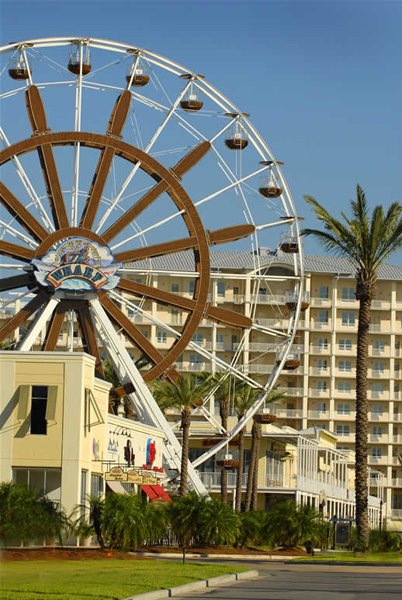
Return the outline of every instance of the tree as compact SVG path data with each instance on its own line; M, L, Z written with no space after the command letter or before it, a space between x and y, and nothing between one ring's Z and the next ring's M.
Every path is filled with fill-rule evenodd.
M320 519L319 512L307 505L299 506L292 500L275 504L268 516L266 525L267 529L266 535L272 539L275 545L286 547L294 547L302 545L305 541L318 539L319 535Z
M180 497L188 493L188 473L189 445L191 418L192 411L196 406L200 406L209 389L210 383L208 378L202 378L192 373L179 376L176 381L159 380L152 385L152 392L155 399L162 410L166 410L170 408L178 408L181 412L182 446L181 469L179 493Z
M367 441L368 435L367 371L368 365L369 331L371 304L375 294L379 267L396 251L402 247L402 206L395 201L385 212L381 205L375 207L370 217L365 194L358 184L356 200L351 201L351 218L342 213L342 221L335 218L312 197L307 196L306 200L310 205L319 221L323 224L324 230L304 228L303 235L315 237L328 251L349 258L356 269L356 298L359 302L356 366L356 406L355 451L356 460L355 477L356 507L356 523L359 549L364 552L368 545L368 474L367 459L368 445Z
M259 391L246 384L241 384L235 388L234 405L238 420L239 422L243 417L247 411L255 402ZM244 444L245 428L243 427L237 436L239 456L239 466L237 470L236 491L236 499L235 508L236 512L241 512L242 496L242 482L244 463Z
M240 522L238 516L229 505L219 498L212 498L211 500L205 501L201 512L200 527L200 536L203 543L207 545L215 545L232 543L238 538L240 529Z
M254 419L251 434L251 453L247 479L245 503L245 510L257 510L257 505L258 479L259 453L260 441L262 433L262 429L261 424ZM286 397L286 393L275 389L269 391L263 405L271 404ZM260 392L253 389L254 399L254 404Z
M199 537L201 521L201 516L206 502L205 498L199 496L194 492L190 492L185 496L177 497L168 507L168 513L173 533L176 537L180 546L187 548L190 544L191 540Z

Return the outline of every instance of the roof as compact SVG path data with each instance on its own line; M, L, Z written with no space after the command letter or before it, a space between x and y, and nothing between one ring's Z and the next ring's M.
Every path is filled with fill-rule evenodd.
M347 258L325 255L304 255L304 268L306 273L317 273L330 274L348 277L354 277L355 269L351 260ZM211 267L213 271L221 271L245 272L254 270L256 266L256 256L251 252L210 251ZM162 271L183 271L192 272L194 268L194 258L191 250L140 261L135 263L135 268L140 269ZM290 266L294 263L292 255L279 252L272 252L268 249L260 249L258 260L261 267L284 264ZM402 267L385 263L379 270L378 280L402 280ZM126 266L134 266L133 264Z

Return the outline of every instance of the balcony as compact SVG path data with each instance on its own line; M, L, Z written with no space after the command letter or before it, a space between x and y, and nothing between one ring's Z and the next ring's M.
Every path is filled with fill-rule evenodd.
M329 376L329 373L330 371L328 366L324 367L310 367L309 371L309 375L312 376Z
M398 520L402 520L402 509L391 509L390 514L391 512L391 519Z
M402 478L394 478L393 480L392 478L391 485L393 487L402 488Z
M245 296L243 295L238 294L234 294L233 297L233 303L236 304L243 304L245 301Z
M276 353L278 347L277 344L260 342L250 342L248 346L248 350L251 352L274 352ZM232 349L236 350L238 346L238 344L234 344Z
M317 410L309 410L308 413L308 418L311 419L323 419L328 420L329 416L329 411Z
M400 434L396 434L398 435L393 435L392 439L394 444L402 444L402 435Z
M257 303L258 304L262 304L266 305L270 304L275 305L284 305L285 303L285 295L258 294L252 296L252 301Z
M375 456L368 455L368 463L371 465L387 465L389 461L388 462L388 457L384 456L379 457Z
M309 388L309 395L312 397L320 397L329 398L330 394L330 390L329 389Z
M382 369L369 369L368 372L368 376L369 378L373 378L382 379L382 378L389 379L390 377L390 372L387 368L387 370Z
M356 412L354 411L344 412L340 412L336 411L335 414L335 420L343 421L344 420L354 420L356 415Z
M315 346L317 345L310 346L310 354L322 354L328 356L331 354L331 346L330 343L327 347L323 346Z
M368 442L372 444L388 444L389 438L389 436L385 434L377 435L373 434L369 434L368 437Z
M389 420L389 416L388 412L370 412L369 411L368 416L369 421L380 421L385 422Z
M272 372L274 368L274 365L268 365L253 363L249 363L248 365L248 369L250 373L259 373L268 374Z
M391 303L390 301L378 300L374 299L376 300L372 300L371 304L371 308L374 309L379 310L390 310L391 308Z
M311 329L315 330L330 331L331 329L331 322L327 321L322 321L312 320L310 324L311 328Z
M287 329L289 325L289 319L272 319L260 318L256 317L255 319L255 323L263 327L264 327L272 329Z
M400 413L394 413L392 417L392 420L395 422L402 422L402 414Z
M289 409L274 407L270 408L270 412L278 418L278 419L281 418L285 419L292 418L298 419L303 418L303 410L301 409Z
M331 299L327 298L323 298L313 297L311 299L311 306L314 307L331 307Z
M299 387L286 387L279 385L278 391L285 393L291 398L292 397L296 397L303 396L303 388Z

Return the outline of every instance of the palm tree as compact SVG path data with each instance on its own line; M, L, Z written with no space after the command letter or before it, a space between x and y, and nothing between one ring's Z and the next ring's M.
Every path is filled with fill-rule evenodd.
M371 304L375 294L378 269L390 256L402 246L402 223L401 218L402 208L399 203L393 203L385 213L381 205L376 206L370 216L365 195L361 188L357 185L357 198L351 202L352 217L348 218L345 214L341 213L342 221L335 218L312 197L306 197L306 201L311 205L318 220L323 224L324 230L304 229L303 234L315 237L328 251L350 258L356 270L356 298L359 302L356 371L356 417L355 450L356 459L355 478L356 506L356 523L359 549L363 551L368 547L368 482L367 455L368 412L367 387L368 350Z
M189 446L191 415L193 408L202 404L203 399L206 395L210 385L209 378L201 378L195 374L191 373L178 376L177 381L159 380L153 384L152 391L155 399L162 410L166 410L170 408L178 408L181 412L182 446L181 468L179 492L180 496L186 495L188 491L188 472Z
M251 453L247 481L245 503L245 510L256 510L257 508L258 473L259 461L259 453L260 441L262 433L262 426L254 418L251 434ZM286 397L286 393L275 389L269 391L263 405L271 404L280 400ZM259 394L258 390L253 389L254 397L254 403Z
M254 403L258 395L258 391L245 384L242 384L236 387L234 398L234 405L238 420L239 422L241 420L247 411ZM239 456L239 466L237 470L236 489L236 495L235 508L236 512L241 512L242 494L242 482L244 463L244 442L245 430L243 427L237 436Z
M219 404L219 410L222 428L227 431L228 427L228 423L230 406L230 402L233 397L235 384L230 376L223 379L221 375L217 374L210 380L217 386L218 386L214 393L214 398ZM221 471L221 500L227 504L228 499L228 486L227 482L228 478L226 469L222 466Z

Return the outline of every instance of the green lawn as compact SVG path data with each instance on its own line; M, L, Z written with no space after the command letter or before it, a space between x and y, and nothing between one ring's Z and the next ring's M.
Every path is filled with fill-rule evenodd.
M328 554L323 553L322 555L318 554L313 557L304 557L300 559L293 559L296 561L302 561L304 560L322 562L351 562L349 563L357 562L380 563L402 563L402 555L400 552L378 553L369 553L365 554L357 553L356 555L352 552L337 552Z
M246 570L240 567L190 562L184 565L180 562L156 560L88 560L83 561L71 560L62 561L52 560L3 562L0 571L0 600L119 600L132 595L183 584L193 581Z

